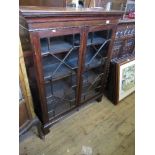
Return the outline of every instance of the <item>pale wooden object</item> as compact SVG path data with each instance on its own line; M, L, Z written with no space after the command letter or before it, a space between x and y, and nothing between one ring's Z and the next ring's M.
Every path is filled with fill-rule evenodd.
M30 119L32 119L36 116L35 115L33 108L32 96L31 95L29 84L26 71L24 57L23 58L23 53L21 45L21 41L19 44L19 79L20 85L24 98L27 110L28 110L28 112Z

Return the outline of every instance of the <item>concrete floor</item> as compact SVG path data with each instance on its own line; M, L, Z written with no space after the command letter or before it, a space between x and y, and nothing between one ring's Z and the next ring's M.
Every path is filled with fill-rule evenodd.
M45 141L39 139L34 133L36 132L35 128L30 131L21 139L19 149L20 155L83 155L134 155L135 149L135 114L135 105L134 103L135 99L135 95L133 94L128 97L122 101L116 106L115 106L106 98L104 96L101 103L95 102L83 108L69 117L58 123L51 128L51 132L46 136Z

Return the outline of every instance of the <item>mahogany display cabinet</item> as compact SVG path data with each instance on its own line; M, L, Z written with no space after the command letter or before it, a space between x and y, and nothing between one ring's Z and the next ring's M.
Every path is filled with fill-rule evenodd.
M49 132L49 127L72 112L76 110L87 102L94 100L101 101L106 80L108 73L109 65L111 58L111 51L118 21L122 16L124 12L116 11L112 11L106 12L100 9L89 9L91 8L83 9L60 8L38 7L20 7L20 25L25 31L25 38L20 40L27 46L25 47L31 46L32 52L32 57L27 69L31 90L34 102L35 111L41 121L43 126L43 130L45 134ZM26 45L26 41L30 45Z

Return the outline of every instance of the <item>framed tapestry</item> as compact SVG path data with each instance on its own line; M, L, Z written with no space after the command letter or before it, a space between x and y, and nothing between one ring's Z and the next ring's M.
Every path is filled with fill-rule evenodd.
M123 99L129 95L133 92L134 92L135 88L135 60L133 59L127 59L126 61L119 63L118 62L116 68L117 72L117 76L116 79L118 80L117 85L117 98L116 102L120 102Z

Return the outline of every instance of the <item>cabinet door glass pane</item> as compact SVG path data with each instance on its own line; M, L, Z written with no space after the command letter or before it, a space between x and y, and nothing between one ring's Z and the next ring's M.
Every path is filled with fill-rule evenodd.
M76 94L77 82L76 78L77 74L78 66L79 48L80 44L80 34L78 33L76 34L72 34L66 35L47 38L43 38L40 40L41 46L41 50L43 69L43 73L45 84L45 89L47 105L48 109L49 119L52 119L57 116L65 112L66 112L76 106L75 103Z
M104 30L102 31L90 32L88 33L87 44L85 59L85 66L83 76L83 84L82 89L81 102L83 102L87 100L100 94L101 92L101 81L103 80L104 76L104 67L107 60L108 49L111 38L112 31L110 30Z

